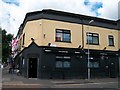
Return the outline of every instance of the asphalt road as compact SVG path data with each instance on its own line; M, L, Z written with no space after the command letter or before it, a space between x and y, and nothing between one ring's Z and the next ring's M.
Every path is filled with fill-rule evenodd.
M65 84L55 85L52 87L57 88L109 88L113 89L114 88L118 88L118 82L101 82L97 83L86 83L78 84L80 83L74 84Z
M80 88L83 89L81 88L86 89L84 88L88 89L92 88L93 89L94 88L96 90L96 88L98 88L104 90L104 89L107 90L119 90L120 88L118 86L118 82L113 81L115 82L96 82L98 83L94 82L83 82L85 83L81 82L83 83L78 83L74 82L74 84L71 80L71 82L65 83L53 83L55 82L50 83L46 83L42 84L44 83L36 84L32 83L34 84L23 84L25 83L17 84L5 84L4 83L3 88L24 88L22 89L26 88L29 89L27 88L32 88L34 90L34 88L70 88L68 89L74 88L72 89L76 88Z

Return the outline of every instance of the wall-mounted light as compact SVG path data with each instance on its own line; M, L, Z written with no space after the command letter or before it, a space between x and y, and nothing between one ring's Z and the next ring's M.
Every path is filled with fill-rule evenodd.
M79 48L80 50L81 46L80 44L78 48Z
M24 44L23 46L22 44L22 48L25 48Z
M45 65L41 67L45 69L47 67Z
M84 50L84 47L82 45L81 49Z
M34 38L31 38L32 42L34 42Z
M48 43L48 46L52 45L50 44L52 43Z
M44 33L44 39L46 35Z
M83 50L85 48L83 46L79 45L78 48Z
M80 56L80 58L83 58L83 56Z
M106 48L105 46L103 50L106 50Z
M41 21L39 24L40 25L42 25Z

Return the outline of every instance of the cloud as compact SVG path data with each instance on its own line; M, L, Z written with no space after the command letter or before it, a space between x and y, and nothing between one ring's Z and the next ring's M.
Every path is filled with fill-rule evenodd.
M95 12L96 16L99 16L101 14L97 12L99 11L98 10L103 7L103 3L98 1L94 1L94 2L89 0L85 0L84 3L84 5L90 8L91 10L91 12Z
M95 16L100 17L112 19L117 19L117 17L115 13L117 13L117 1L119 0L59 0L61 1L55 0L0 0L0 26L5 29L6 29L8 33L14 33L16 35L18 31L18 29L20 25L23 21L26 13L28 12L35 11L39 11L43 9L51 9L63 11L70 12L74 13L87 15L91 16Z
M120 19L120 3L119 1L118 8L118 19Z
M91 10L96 13L97 17L98 16L101 14L97 11L104 6L103 5L101 2L95 2L92 6Z
M19 0L2 0L4 3L9 4L13 4L17 6L19 6Z
M14 33L16 35L17 32L19 27L23 20L25 15L24 9L20 9L22 8L14 4L9 4L5 2L1 1L0 2L0 12L1 10L0 15L0 25L3 29L7 30L8 33Z
M98 11L98 13L102 14L99 16L103 18L115 20L118 19L118 4L119 0L101 0L101 1L103 4L103 8L100 8Z

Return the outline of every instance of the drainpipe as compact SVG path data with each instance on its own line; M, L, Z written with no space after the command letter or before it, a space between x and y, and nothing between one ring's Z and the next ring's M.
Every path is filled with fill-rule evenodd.
M120 48L119 50L119 78L120 76Z
M84 48L84 27L83 24L84 26L83 20L81 20L82 22L82 48Z

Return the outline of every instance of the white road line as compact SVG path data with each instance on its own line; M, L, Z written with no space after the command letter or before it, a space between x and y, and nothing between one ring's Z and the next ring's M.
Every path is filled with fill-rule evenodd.
M1 84L4 85L16 85L23 86L21 85L28 86L26 85L32 86L30 85L35 86L40 85L42 84Z
M106 84L115 83L119 83L117 82L103 82L99 83L89 83L77 84L66 84L54 85L57 86L67 86L76 85L74 86L81 85L88 85L92 84L90 85L97 84Z
M56 84L63 83L74 83L76 81L50 81L53 83L58 83Z

